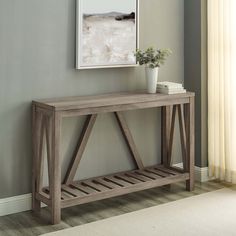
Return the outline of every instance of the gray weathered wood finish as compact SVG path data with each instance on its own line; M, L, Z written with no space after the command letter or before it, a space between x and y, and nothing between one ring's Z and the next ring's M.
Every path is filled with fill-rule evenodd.
M182 181L186 181L186 188L190 191L194 189L194 93L189 93L174 95L169 95L155 94L151 95L140 92L129 93L109 94L97 96L89 96L33 101L32 108L32 119L33 161L33 198L32 205L34 211L39 212L41 201L50 207L52 216L51 221L54 224L58 224L61 219L61 209L72 206L130 193ZM136 164L138 169L106 176L96 177L87 180L75 181L74 177L98 114L107 112L114 112L115 116L132 157ZM162 165L158 165L151 167L144 167L143 163L124 117L121 111L150 108L157 108L162 107ZM88 116L86 120L73 157L66 174L64 181L62 181L61 174L60 143L61 139L61 122L63 117L75 116L86 115ZM180 169L171 166L173 138L176 114L178 110L180 129L180 135L183 158L184 168ZM45 144L46 145L48 166L49 186L47 187L42 186L44 156L43 158Z
M64 182L67 184L72 183L76 173L76 172L80 162L84 151L90 135L93 127L95 123L97 116L98 115L89 115L85 122L77 147L74 158L73 158L69 168Z

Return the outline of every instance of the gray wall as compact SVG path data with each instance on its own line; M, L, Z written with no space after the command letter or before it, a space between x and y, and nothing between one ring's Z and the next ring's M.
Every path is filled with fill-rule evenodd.
M207 0L185 0L185 68L185 85L187 89L196 92L196 105L195 116L196 124L195 128L196 136L195 146L196 166L203 167L207 166Z
M85 95L141 89L145 88L144 68L105 69L80 71L74 70L75 58L75 0L0 0L0 7L0 190L0 198L27 193L31 191L31 118L30 107L32 99L80 95ZM173 54L160 72L160 80L167 80L179 82L183 82L184 76L184 0L146 0L140 2L140 43L142 48L151 45L172 48ZM101 115L98 119L84 155L78 177L81 178L129 169L133 167L126 147L120 133L116 132L117 126L112 115ZM160 113L154 110L146 110L144 111L134 111L125 113L127 120L145 164L150 165L160 160ZM63 174L66 167L80 129L83 118L77 119L64 119L62 131L63 135L62 148L63 162ZM174 152L177 160L181 154L176 141Z

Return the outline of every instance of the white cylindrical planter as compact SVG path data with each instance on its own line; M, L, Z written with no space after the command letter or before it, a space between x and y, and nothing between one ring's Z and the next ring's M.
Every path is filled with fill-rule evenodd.
M156 68L145 67L146 74L146 78L147 92L150 93L156 93L158 76L158 69L160 68L156 67Z

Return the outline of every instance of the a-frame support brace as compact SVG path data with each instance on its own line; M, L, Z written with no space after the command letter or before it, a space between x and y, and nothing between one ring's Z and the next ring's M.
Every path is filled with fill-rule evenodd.
M89 138L95 123L97 116L98 115L89 115L86 120L75 151L74 157L73 157L68 169L64 182L64 184L69 184L73 182L75 175L80 163L83 154ZM131 156L132 156L134 161L139 169L143 169L144 167L136 146L133 139L132 135L130 131L123 115L121 112L114 112L115 116L125 140L130 152Z
M189 164L187 160L188 154L189 151L187 147L188 145L188 136L187 138L189 131L189 122L188 117L184 114L184 109L188 109L188 107L183 107L188 105L176 105L172 106L162 107L162 156L163 164L167 167L171 167L172 163L172 156L173 143L175 127L176 116L178 113L180 136L182 155L183 167L183 171L186 172L188 171L188 166ZM185 113L188 114L190 113Z
M98 115L89 115L86 120L81 134L79 139L78 144L76 148L75 154L70 164L67 172L66 175L64 183L67 184L71 183L73 180L75 176L76 172L81 160L83 154L89 138L92 130L94 126L97 116Z

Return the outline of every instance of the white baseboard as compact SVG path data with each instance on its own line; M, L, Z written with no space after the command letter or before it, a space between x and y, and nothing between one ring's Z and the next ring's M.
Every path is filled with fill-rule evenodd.
M212 178L210 178L208 174L208 167L201 167L203 168L195 166L195 180L201 182L206 182L212 180L214 179ZM183 163L179 163L177 164L173 165L180 168L182 168L183 167Z
M20 195L18 196L1 199L0 200L0 216L2 216L17 213L25 211L31 210L31 205L32 195L30 194L23 194L25 195Z
M22 195L8 198L0 199L0 216L8 215L26 211L33 209L31 207L32 195L30 194L24 194L26 195ZM211 180L208 176L208 167L201 168L196 166L195 169L195 175L196 181L205 182ZM182 163L178 163L178 164L173 165L180 168L184 167Z
M209 174L208 169L208 167L201 167L203 168L195 166L195 177L197 181L202 182L206 182L211 180L214 178L210 178L208 172Z

